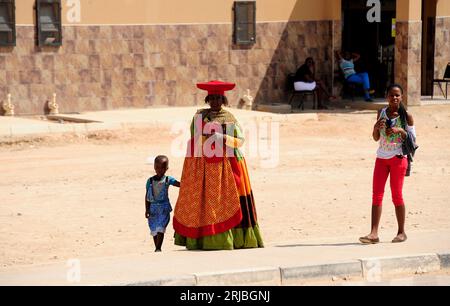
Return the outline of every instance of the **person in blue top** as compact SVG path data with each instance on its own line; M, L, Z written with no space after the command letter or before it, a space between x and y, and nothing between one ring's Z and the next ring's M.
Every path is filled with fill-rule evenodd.
M356 73L354 66L354 62L358 61L360 59L360 55L356 53L344 52L343 56L340 51L336 51L336 56L339 61L339 66L341 69L347 82L357 83L358 84L362 84L364 89L364 93L365 101L369 102L373 102L371 95L369 76L367 72Z
M145 216L148 220L148 224L155 244L155 252L161 252L161 249L164 238L165 231L170 219L170 213L172 210L168 195L168 190L170 185L180 187L180 183L174 178L170 176L166 176L165 174L168 169L169 162L168 157L159 154L154 161L154 169L157 174L147 180L145 202Z

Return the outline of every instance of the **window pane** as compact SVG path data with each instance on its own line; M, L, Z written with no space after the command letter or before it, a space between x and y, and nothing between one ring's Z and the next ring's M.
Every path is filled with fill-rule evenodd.
M43 6L45 5L41 6L39 19L41 23L51 23L56 21L55 18L55 16L53 12L52 6L47 5Z
M248 26L248 35L250 40L253 40L255 35L255 27L254 23L249 23Z
M9 44L13 42L13 35L12 31L6 32L0 31L0 45L2 45L2 43L5 43L9 45Z
M250 2L252 3L247 3L246 8L246 10L245 10L247 14L246 19L247 22L253 22L254 18L254 2Z
M0 31L5 32L11 32L13 31L12 26L13 21L10 15L11 15L10 9L7 3L1 3L0 6Z
M41 27L42 31L51 32L57 32L59 31L56 24L50 23L48 24L42 24Z
M0 32L12 32L12 28L9 25L5 24L0 24Z
M249 41L248 29L248 25L243 23L242 24L238 24L237 29L237 36L239 41Z
M247 2L235 2L235 41L238 43L255 43L255 5L256 5L254 1L249 1Z
M50 44L58 43L60 42L60 38L59 33L55 32L43 32L41 35L41 42L47 45Z
M7 23L11 21L9 19L8 8L6 4L0 4L0 23Z
M249 12L248 5L244 4L238 4L237 9L237 18L239 23L246 23L249 21L248 16L249 16Z
M62 44L61 25L61 8L59 0L48 2L40 1L38 0L38 31L38 43L40 46L45 45L49 45L58 46Z
M14 1L1 1L0 4L0 46L15 46L15 29L14 6Z

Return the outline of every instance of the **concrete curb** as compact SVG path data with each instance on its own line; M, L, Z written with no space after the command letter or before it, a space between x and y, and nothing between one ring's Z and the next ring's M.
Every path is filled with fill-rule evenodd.
M439 253L437 254L439 258L441 267L441 269L446 268L450 268L450 252L445 252L447 253Z
M364 259L360 259L362 266L362 270L364 278L369 281L378 279L382 276L405 273L417 273L437 271L441 269L441 264L437 254L418 254L420 255L407 256L385 257L381 257Z
M347 261L313 265L299 266L271 267L263 267L250 269L232 270L207 273L195 273L191 275L180 276L171 278L156 279L138 283L126 284L129 286L220 286L229 285L233 286L238 285L270 285L274 286L283 285L292 285L301 281L306 282L309 280L337 277L363 277L366 281L373 282L381 281L381 277L395 274L408 273L422 273L433 272L450 267L450 252L442 252L440 253L431 253L403 256L366 258Z
M301 280L319 278L338 276L362 276L361 262L357 260L351 261L332 263L319 265L288 267L281 267L281 279L282 285L294 284Z
M262 267L260 268L249 269L241 270L234 270L218 272L208 273L198 273L194 274L197 281L197 285L203 286L206 285L245 285L250 283L257 285L281 285L281 280L280 269L273 267Z
M188 275L184 276L180 276L164 278L151 280L143 282L139 282L130 284L125 284L125 286L193 286L197 285L197 281L195 276L193 275Z

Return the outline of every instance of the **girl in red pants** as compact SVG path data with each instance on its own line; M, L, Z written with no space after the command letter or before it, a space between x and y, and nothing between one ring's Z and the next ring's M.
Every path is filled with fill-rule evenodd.
M387 89L387 98L389 105L378 112L377 121L374 126L373 131L373 139L379 143L373 178L372 216L371 231L369 235L359 238L360 242L368 244L379 243L378 229L382 211L382 203L385 185L389 175L390 177L390 186L398 224L398 231L397 235L391 242L404 242L407 238L404 227L406 214L402 192L404 179L408 163L407 157L403 155L402 148L402 144L407 136L407 131L415 135L414 121L411 114L406 112L406 110L402 103L403 88L397 84L392 84Z

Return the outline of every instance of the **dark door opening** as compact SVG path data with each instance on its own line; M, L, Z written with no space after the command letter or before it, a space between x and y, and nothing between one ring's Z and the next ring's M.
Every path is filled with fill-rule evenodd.
M435 45L436 12L437 0L422 0L422 55L421 94L425 96L431 96L432 94L433 86L432 81L434 77L434 67Z
M389 84L394 82L394 66L395 44L395 28L396 6L396 0L381 0L381 22L369 22L367 18L367 13L373 6L367 6L368 0L342 0L343 24L342 45L344 50L361 54L361 59L355 63L355 68L357 72L368 71L372 89L375 89L375 97L379 98L384 97L384 91Z

